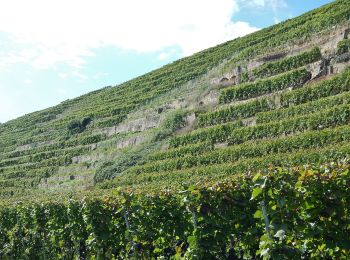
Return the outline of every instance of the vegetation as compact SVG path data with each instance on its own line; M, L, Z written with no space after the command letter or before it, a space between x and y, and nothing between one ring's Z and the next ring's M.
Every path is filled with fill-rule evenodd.
M311 79L311 74L305 69L300 69L280 75L275 78L262 80L252 83L244 84L225 89L220 96L220 103L228 103L234 101L244 100L252 98L282 90L288 88L293 88L301 86L309 80Z
M317 46L311 50L304 52L298 55L285 58L279 61L266 63L256 68L251 71L251 75L247 72L242 76L243 80L251 77L254 79L267 77L275 75L301 67L317 61L321 59L322 55L320 50Z
M68 129L70 133L71 134L75 134L83 132L86 128L91 122L92 121L91 118L87 117L81 121L75 120L71 121L68 125Z
M340 41L337 46L337 54L342 54L346 53L350 51L350 39L345 39L341 41Z
M33 113L0 125L0 259L243 259L261 258L269 259L348 259L350 255L349 175L350 133L350 70L340 58L349 51L348 40L344 39L329 52L320 52L321 47L312 41L318 37L324 37L349 24L350 5L347 0L339 0L299 17L206 50L185 58L115 87L107 87L62 103L57 106ZM213 78L219 78L238 67L242 69L242 84L221 89L210 82ZM336 75L314 78L310 64L322 59L327 70L334 63ZM288 51L295 45L302 50L292 57ZM251 60L268 61L252 69ZM284 58L271 58L282 52Z
M302 168L273 168L250 175L236 175L228 180L217 183L206 182L196 186L183 187L180 192L171 193L163 192L157 195L147 195L121 190L103 198L93 198L80 200L72 199L64 203L57 201L25 205L9 206L0 210L1 235L0 240L0 256L4 258L14 258L23 257L32 259L79 258L167 258L172 257L201 258L252 258L256 256L267 258L348 258L350 253L345 240L350 235L348 206L350 202L349 177L349 163L344 163Z

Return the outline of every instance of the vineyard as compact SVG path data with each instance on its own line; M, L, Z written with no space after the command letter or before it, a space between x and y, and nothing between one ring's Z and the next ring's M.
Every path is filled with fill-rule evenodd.
M0 125L0 259L299 259L349 259L350 253L350 6L347 0L339 0L305 14L241 38L236 39L187 57L117 86L110 86L64 102L54 107L27 115Z

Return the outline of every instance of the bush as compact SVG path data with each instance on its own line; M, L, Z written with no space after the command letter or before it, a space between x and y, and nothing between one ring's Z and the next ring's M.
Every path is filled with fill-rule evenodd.
M343 40L339 42L338 41L337 48L337 54L340 55L346 53L350 51L350 39L345 39Z
M117 176L121 175L125 170L132 166L136 165L136 163L140 161L140 156L134 154L126 153L113 162L111 161L105 162L100 166L98 167L94 176L94 184L99 183L105 180L112 179Z
M81 124L78 120L75 120L71 121L68 125L68 129L71 135L72 134L76 134L81 132Z
M89 117L86 117L82 119L81 122L77 120L72 120L68 125L68 129L70 134L77 134L83 132L86 128L92 121L93 120Z
M189 113L181 109L178 109L171 113L168 118L164 121L163 128L170 130L172 132L174 132L180 129L186 125L186 121L185 118L187 115Z

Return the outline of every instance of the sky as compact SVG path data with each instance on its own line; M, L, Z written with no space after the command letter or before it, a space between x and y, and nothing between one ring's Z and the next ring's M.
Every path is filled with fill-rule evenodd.
M192 0L23 0L0 0L0 122L5 122L25 114L52 106L66 100L106 86L113 86L160 67L173 61L210 47L299 15L305 12L331 2L330 0Z

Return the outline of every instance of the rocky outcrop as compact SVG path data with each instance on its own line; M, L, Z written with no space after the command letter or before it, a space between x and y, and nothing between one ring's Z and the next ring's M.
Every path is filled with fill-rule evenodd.
M199 106L216 105L218 104L219 100L219 96L220 94L218 90L212 90L202 98L199 103Z
M273 53L258 59L257 58L257 62L261 62L264 63L278 60L283 58L287 56L288 52L279 52L277 53Z
M174 100L163 105L157 108L155 112L159 114L161 114L169 110L179 109L182 108L186 107L187 103L185 99L183 98L179 98L181 99Z
M140 132L144 131L148 129L154 128L159 126L161 121L161 116L159 115L150 115L152 116L147 116L144 118L137 119L124 123L118 125L113 127L103 129L102 132L110 136L120 133L133 132Z
M311 80L315 79L321 76L327 75L327 61L324 59L321 60L311 64L307 65L306 68L311 74Z
M221 77L219 78L215 78L211 80L211 85L219 86L223 87L227 86L240 84L241 80L241 76L242 70L241 66L237 66L231 71L225 74Z
M116 146L117 146L117 148L121 149L126 147L131 146L137 145L141 143L145 140L145 137L143 136L136 136L125 140L119 141Z
M56 142L52 141L49 141L45 142L36 142L28 144L22 145L18 147L17 148L15 151L23 151L32 149L38 147L48 145L54 144Z

